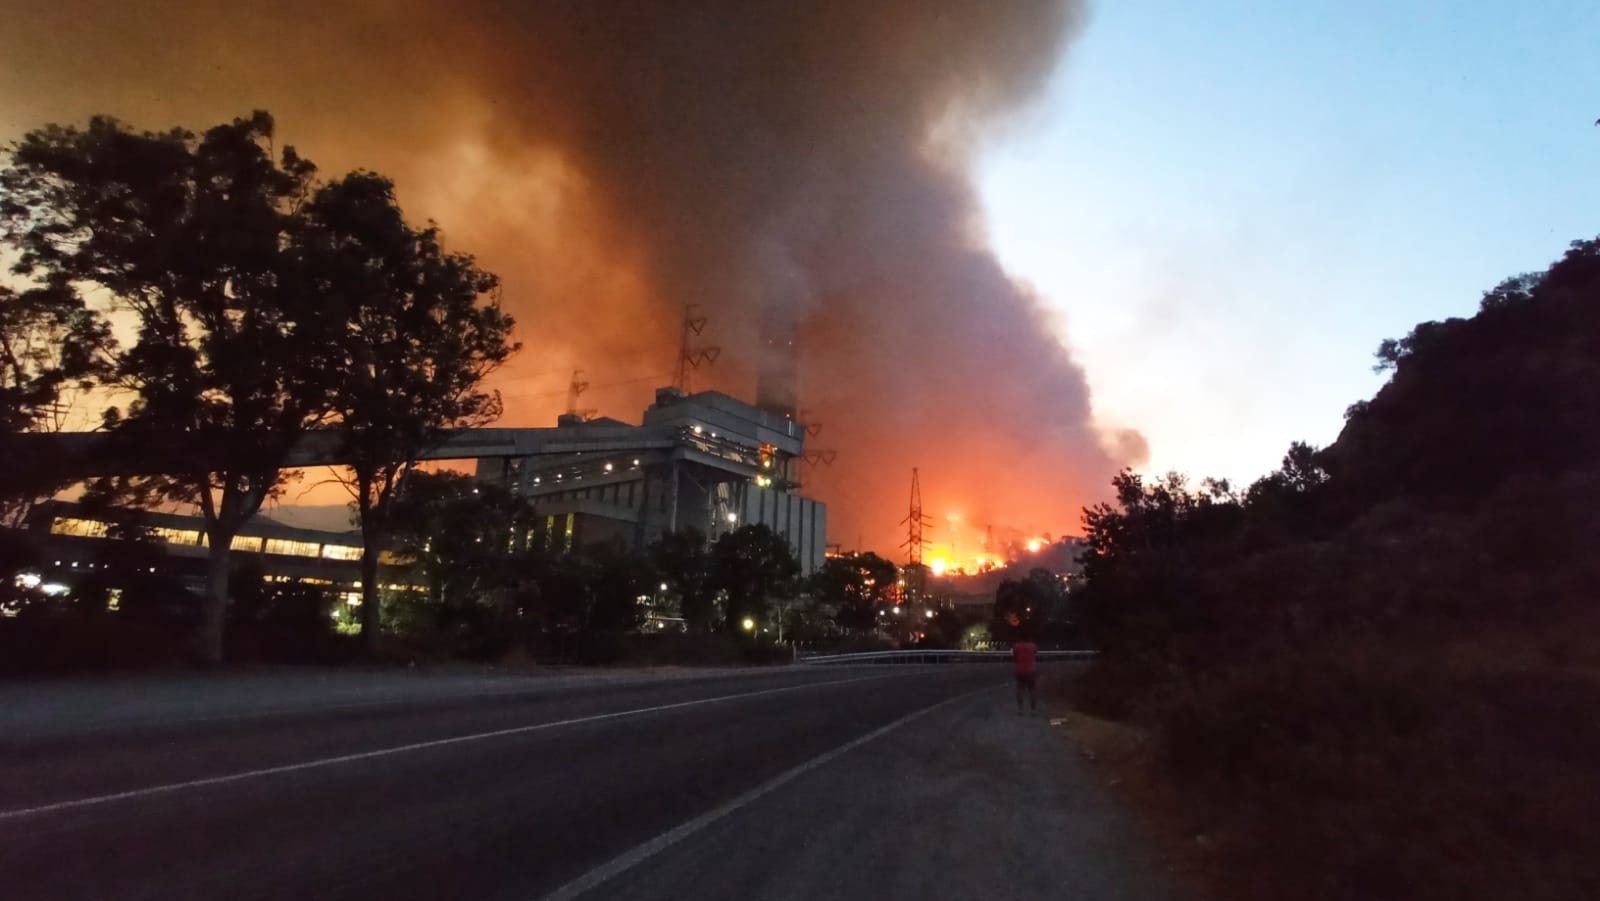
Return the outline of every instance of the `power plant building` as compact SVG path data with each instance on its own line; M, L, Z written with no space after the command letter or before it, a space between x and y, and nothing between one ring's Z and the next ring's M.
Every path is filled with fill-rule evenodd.
M713 390L690 394L670 387L660 389L638 426L609 418L586 420L571 414L561 416L556 428L475 430L452 445L477 445L477 478L502 484L534 502L539 521L531 540L550 548L567 549L610 541L640 550L669 532L693 528L712 540L743 525L766 524L786 540L807 575L823 564L826 541L826 505L798 493L805 429L791 416L754 406Z

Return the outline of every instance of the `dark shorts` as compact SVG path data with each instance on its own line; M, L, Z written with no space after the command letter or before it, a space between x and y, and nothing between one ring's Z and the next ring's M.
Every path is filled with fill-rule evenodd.
M1032 687L1036 686L1037 674L1036 672L1019 672L1014 675L1019 686L1023 686Z

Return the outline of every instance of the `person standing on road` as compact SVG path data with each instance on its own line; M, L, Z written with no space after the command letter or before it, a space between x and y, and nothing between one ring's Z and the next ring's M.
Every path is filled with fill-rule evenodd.
M1024 689L1026 689L1031 711L1037 712L1036 684L1037 680L1037 645L1029 638L1025 637L1014 643L1012 650L1015 672L1017 708L1020 716L1023 712Z

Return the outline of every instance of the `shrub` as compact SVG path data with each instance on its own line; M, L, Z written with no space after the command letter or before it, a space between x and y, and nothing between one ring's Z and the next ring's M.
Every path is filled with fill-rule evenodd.
M1162 758L1173 779L1191 800L1196 827L1212 836L1224 864L1251 882L1294 888L1307 901L1375 901L1503 896L1544 901L1572 901L1600 896L1600 873L1591 864L1600 834L1600 718L1600 685L1592 677L1551 670L1504 668L1482 660L1469 665L1374 643L1347 642L1325 652L1234 670L1169 696L1161 712Z

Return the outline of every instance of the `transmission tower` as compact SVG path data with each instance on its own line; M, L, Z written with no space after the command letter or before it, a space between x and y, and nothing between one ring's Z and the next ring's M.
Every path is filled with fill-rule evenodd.
M923 529L933 525L931 518L923 513L918 469L914 467L912 471L910 502L907 517L900 523L908 528L908 538L902 545L907 551L905 574L907 601L921 597L924 592L925 571L922 561L922 551L928 545L923 535Z
M578 402L582 393L590 387L590 383L581 379L584 370L574 369L568 388L566 415L582 420L588 420L596 414L598 410L590 409L579 409Z
M691 389L691 373L703 364L709 365L715 362L720 355L721 348L717 346L693 346L693 339L702 334L708 320L703 316L696 316L694 312L698 305L685 305L681 325L680 345L675 385L687 394Z
M803 424L804 432L807 437L816 437L820 432L822 427L820 423L813 422L811 418L811 411L803 409L798 412L799 421Z
M808 448L802 453L802 463L813 466L832 466L837 456L837 451L832 449ZM815 438L820 432L822 427L820 423L812 423L809 418L803 418L802 420L805 436ZM801 411L801 417L808 417L808 411Z

